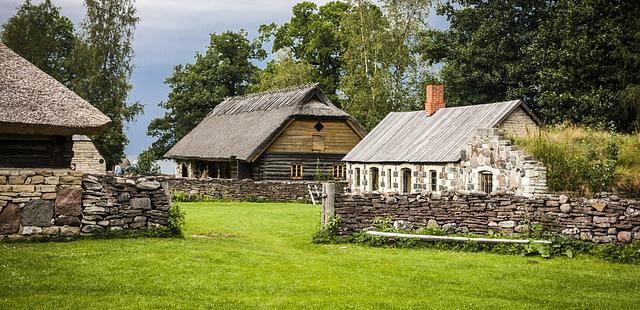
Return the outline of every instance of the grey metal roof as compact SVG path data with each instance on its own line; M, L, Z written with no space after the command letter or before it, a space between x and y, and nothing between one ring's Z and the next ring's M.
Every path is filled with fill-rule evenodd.
M444 108L439 110L429 118L424 111L406 112L393 112L388 115L353 149L344 157L342 161L359 162L404 162L427 163L458 162L461 158L461 152L466 144L474 135L476 130L482 128L493 128L499 124L517 108L522 107L538 125L540 123L521 100L496 103Z
M312 84L273 91L228 98L211 111L208 116L164 155L165 158L176 159L205 159L209 160L235 158L240 160L253 161L272 143L274 139L289 122L293 118L313 117L345 119L364 136L364 131L358 122L345 112L333 105L316 84Z

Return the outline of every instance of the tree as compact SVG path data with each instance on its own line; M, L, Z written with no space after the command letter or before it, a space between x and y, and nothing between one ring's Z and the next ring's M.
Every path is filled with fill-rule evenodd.
M156 162L154 154L148 149L139 154L137 159L134 164L127 169L127 173L132 173L130 174L137 175L150 176L159 175L161 172L160 166Z
M291 50L296 60L308 63L315 68L314 80L320 83L321 87L336 104L340 104L337 94L342 70L342 56L345 50L344 42L339 34L341 30L341 21L343 16L349 9L349 4L342 2L334 1L319 7L311 2L302 2L295 5L292 10L293 16L289 21L280 26L273 24L260 26L260 31L263 36L269 38L273 37L273 52L286 48Z
M72 83L73 90L108 116L113 120L106 130L94 138L94 143L106 161L109 170L124 156L124 148L128 141L124 131L124 122L133 120L135 116L141 112L143 107L138 103L128 105L127 100L131 86L129 80L133 67L132 61L133 53L132 41L134 30L138 20L133 0L84 0L87 12L83 22L81 39L74 49L74 61L73 70L77 76Z
M148 135L155 137L156 141L151 146L152 152L156 158L160 158L176 143L196 126L208 113L226 97L245 94L249 85L253 83L259 70L251 61L264 59L266 54L258 41L248 41L246 32L242 29L239 33L229 31L219 34L211 34L208 49L204 54L196 53L194 64L176 65L173 74L164 81L169 85L171 90L167 101L159 103L166 111L163 117L152 120L148 127Z
M60 15L60 8L53 6L51 0L46 0L37 6L27 0L18 9L15 15L10 18L4 25L0 37L3 43L17 53L57 80L66 85L70 85L72 75L69 69L76 39L72 22L66 17Z
M526 49L531 43L546 12L547 0L512 0L506 1L462 0L460 1L448 1L438 6L437 13L446 16L450 24L447 30L429 30L423 33L420 49L425 59L431 63L444 63L440 72L440 76L445 85L447 105L454 106L476 104L516 99L524 99L526 103L535 108L534 98L536 91L534 81L537 68L531 61Z
M309 64L303 61L296 61L289 50L283 49L278 52L275 59L267 63L266 67L258 73L257 83L250 86L250 92L259 92L312 83L314 74L314 68Z
M539 68L536 72L536 88L540 89L536 101L540 112L549 123L557 123L565 121L592 126L612 127L626 132L637 128L639 113L638 97L640 82L640 21L640 2L634 1L575 0L557 0L548 9L548 18L542 22L528 50L535 66Z
M371 129L385 116L392 111L412 110L422 106L424 96L423 87L424 81L432 79L424 64L415 52L415 34L425 30L427 26L426 17L429 10L429 1L381 1L381 8L366 0L352 1L351 10L343 17L341 38L348 47L342 58L344 73L340 82L340 89L346 98L344 109L360 121L366 129Z

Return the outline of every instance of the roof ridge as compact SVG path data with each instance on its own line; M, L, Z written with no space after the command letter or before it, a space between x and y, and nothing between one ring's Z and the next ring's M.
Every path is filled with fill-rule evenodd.
M223 102L229 99L243 99L255 97L265 95L279 93L287 92L309 88L314 88L318 86L320 82L316 82L312 83L309 83L296 85L278 89L270 90L259 92L235 96L229 96L224 98Z

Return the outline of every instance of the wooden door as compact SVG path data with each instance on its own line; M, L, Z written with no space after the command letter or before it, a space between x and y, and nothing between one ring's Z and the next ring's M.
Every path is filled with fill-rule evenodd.
M410 193L412 184L411 183L411 170L406 168L404 169L402 169L402 192L405 193Z

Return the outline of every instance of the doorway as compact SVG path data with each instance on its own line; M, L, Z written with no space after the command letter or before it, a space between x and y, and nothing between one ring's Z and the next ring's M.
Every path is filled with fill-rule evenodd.
M402 192L405 193L410 193L411 191L411 185L412 187L411 180L412 176L411 175L411 169L405 168L404 167L401 171L402 177Z
M372 168L370 169L371 179L371 191L378 191L379 189L379 169L377 168Z

